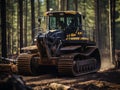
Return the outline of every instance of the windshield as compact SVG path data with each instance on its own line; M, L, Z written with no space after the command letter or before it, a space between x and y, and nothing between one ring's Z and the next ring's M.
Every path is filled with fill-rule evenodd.
M66 15L68 16L50 16L49 19L49 30L61 29L59 30L64 29L66 29L64 28L71 26L69 25L75 26L79 25L81 21L80 22L80 17L77 18L73 15L68 15L70 16Z

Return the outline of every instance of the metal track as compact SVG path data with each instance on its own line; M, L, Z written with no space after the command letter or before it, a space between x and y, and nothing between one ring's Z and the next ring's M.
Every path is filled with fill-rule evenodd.
M95 60L94 58L88 59L84 59L82 60L79 58L78 57L76 61L74 57L78 54L72 54L70 55L65 55L61 56L60 60L59 58L58 67L58 71L60 74L67 75L79 76L84 74L88 74L89 73L98 71L97 64L96 58Z
M32 74L31 67L30 62L31 64L31 60L33 56L32 54L22 53L24 54L20 54L18 58L18 64L17 62L18 68L18 72L21 74L28 74L26 75L31 74Z

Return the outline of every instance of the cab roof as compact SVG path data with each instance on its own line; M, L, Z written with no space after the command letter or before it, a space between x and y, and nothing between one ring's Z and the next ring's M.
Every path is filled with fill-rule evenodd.
M68 15L66 14L70 15L81 14L80 12L76 11L47 11L49 12L45 12L44 16L48 16L52 14L58 14L63 15L61 14L65 15L63 14Z

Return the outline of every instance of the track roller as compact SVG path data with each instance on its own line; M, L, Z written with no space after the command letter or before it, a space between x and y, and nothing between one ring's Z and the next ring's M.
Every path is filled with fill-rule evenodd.
M89 59L81 59L79 55L80 54L72 54L71 57L73 58L68 58L67 56L69 55L65 56L65 55L59 59L58 66L58 72L61 74L67 75L78 76L85 74L92 73L93 72L97 72L99 69L98 65L97 67L98 64L96 59L92 57L90 58L89 56Z

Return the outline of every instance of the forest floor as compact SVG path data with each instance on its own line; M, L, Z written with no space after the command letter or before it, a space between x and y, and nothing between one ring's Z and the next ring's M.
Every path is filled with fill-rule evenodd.
M105 58L102 63L102 65L100 71L96 73L92 73L84 75L78 77L62 76L61 76L54 72L41 73L40 75L36 76L27 76L17 75L21 77L22 77L23 81L25 81L25 85L29 86L34 90L120 90L120 69L114 69L111 64L110 65L108 61L107 63ZM0 79L1 81L3 77L0 77ZM1 72L0 74L2 74ZM6 88L5 90L7 90Z
M100 71L96 73L92 73L90 74L84 75L77 77L60 76L55 73L51 72L43 74L43 72L41 75L37 76L22 76L24 81L27 83L25 84L31 87L35 90L120 90L120 69L114 69L114 66L111 66L113 65L109 63L111 62L105 59L103 59L102 64Z
M55 74L44 74L37 76L22 76L24 81L27 83L25 84L31 87L35 90L120 90L120 69L114 70L116 69L108 69L110 70L100 71L99 72L90 74L77 77L71 77L59 76ZM65 89L60 89L60 88L64 88ZM53 89L50 89L51 88ZM68 89L69 88L71 89Z

